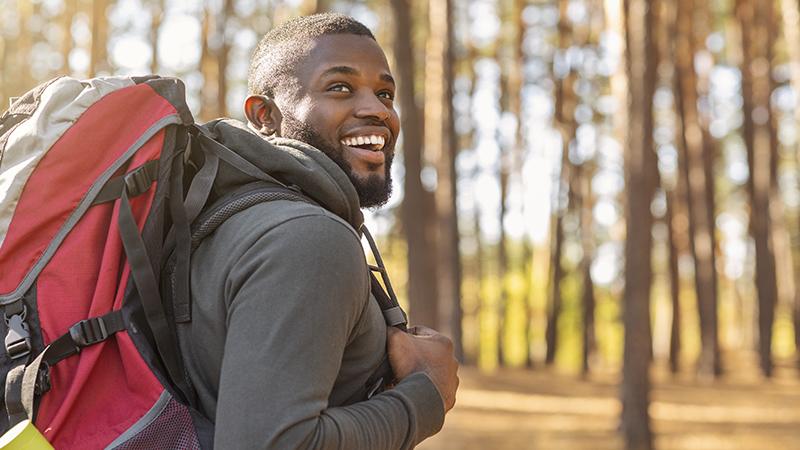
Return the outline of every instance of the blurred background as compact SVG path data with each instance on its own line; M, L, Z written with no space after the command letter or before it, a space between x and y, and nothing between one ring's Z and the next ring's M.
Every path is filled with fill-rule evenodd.
M241 118L249 56L264 32L295 15L331 10L352 15L372 29L388 56L400 88L396 105L404 122L394 171L394 196L387 207L368 213L368 224L378 237L395 286L414 323L431 325L452 336L464 365L458 403L440 434L419 446L424 449L800 449L798 348L800 343L800 4L797 0L189 0L1 0L0 17L0 100L2 104L55 75L86 77L155 73L180 77L186 84L190 103L199 121L221 116Z

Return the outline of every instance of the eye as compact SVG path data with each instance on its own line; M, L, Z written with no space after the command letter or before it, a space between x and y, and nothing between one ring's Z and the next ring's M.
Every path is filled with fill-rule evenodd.
M338 92L351 93L352 89L347 85L343 83L337 83L332 85L326 90L333 92Z
M387 99L391 101L393 101L395 96L393 92L386 90L377 93L377 96L381 98Z

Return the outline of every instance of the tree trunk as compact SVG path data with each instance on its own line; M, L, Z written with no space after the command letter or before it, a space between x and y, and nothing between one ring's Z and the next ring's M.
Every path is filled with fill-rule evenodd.
M763 7L757 6L749 0L737 0L736 13L740 23L742 39L742 85L744 122L743 129L750 174L747 185L751 205L750 232L755 243L756 261L756 285L758 296L759 359L763 374L768 377L772 375L771 341L777 295L777 283L775 257L770 231L770 193L772 186L772 170L770 134L766 118L757 117L760 110L769 114L769 67L764 67L764 55L760 51L768 44L767 31L760 11Z
M668 259L670 292L672 315L670 334L669 359L670 370L673 374L678 373L681 348L681 341L680 332L681 328L680 295L680 276L678 262L679 253L678 248L675 227L675 206L676 196L673 191L666 191L667 201L667 213L664 221L668 232Z
M215 32L217 36L217 41L219 46L216 51L217 61L217 81L216 106L217 116L224 117L228 117L227 102L228 83L227 74L227 69L231 44L228 39L226 32L235 13L234 8L234 0L223 0L221 13L216 16L215 21Z
M576 80L576 73L570 68L569 72L563 78L554 73L555 83L555 105L554 118L557 128L560 132L562 141L561 165L557 195L554 201L553 210L556 217L555 222L551 229L552 242L551 261L550 294L546 330L546 340L547 348L545 362L549 365L553 363L557 349L558 339L558 319L562 308L561 283L564 277L564 271L561 261L564 236L563 225L564 218L569 208L569 199L573 193L571 183L573 177L571 164L569 158L569 148L577 127L574 115L577 102L574 91L574 84ZM558 51L565 52L572 44L572 29L567 13L569 2L565 0L559 0L558 45Z
M713 179L710 175L710 148L705 142L705 136L697 108L697 80L693 57L695 53L692 18L694 10L694 0L680 0L677 5L675 63L675 79L676 101L683 133L681 137L679 161L689 211L690 245L695 267L695 284L700 322L701 352L698 368L700 374L713 377L721 373L717 332L717 298L713 204L709 203L709 197L713 198Z
M582 337L583 348L582 361L582 373L585 377L590 371L590 360L595 348L595 332L594 319L595 301L594 286L591 274L591 268L594 257L593 203L591 184L594 173L592 162L587 161L577 167L578 171L576 175L579 192L576 208L579 212L582 255L580 266L582 274L582 293L581 297L583 326Z
M453 110L451 101L453 92L452 84L453 80L452 27L453 21L451 0L429 2L429 32L426 53L426 92L425 117L428 122L425 127L425 149L436 152L437 186L435 197L437 217L437 233L439 305L439 329L453 340L457 357L461 359L463 352L461 344L461 318L460 291L461 273L456 202L457 198L455 165L456 145Z
M92 0L91 31L92 29L91 40L89 74L90 79L97 76L102 72L108 71L107 57L108 21L106 10L108 5L107 0Z
M149 36L152 55L150 63L150 74L157 74L159 70L158 54L159 50L159 38L161 25L165 8L164 0L154 0L151 6L151 21L150 34Z
M625 328L621 398L623 407L622 414L622 424L627 450L652 449L652 441L648 412L649 398L649 382L650 340L648 323L650 319L649 305L652 276L651 260L653 219L650 207L656 186L653 175L656 158L654 150L652 100L655 87L655 65L650 63L657 50L652 34L656 24L655 2L650 0L625 0L627 72L629 87L629 101L628 106L629 128L625 159L625 172L627 197L626 218L624 312L623 317Z
M783 23L782 30L784 34L784 41L789 58L792 90L796 93L800 93L800 6L798 0L780 0L781 12ZM793 313L794 335L796 347L796 355L800 355L800 284L800 255L794 254L792 259L795 284L793 304ZM795 233L790 233L798 236L796 241L789 248L797 248L800 241L800 214L794 220ZM800 167L800 141L795 146L794 157L795 167ZM800 106L793 109L795 123L800 123ZM799 366L800 364L800 357L796 357Z
M432 194L424 188L420 176L423 167L422 150L422 119L420 109L416 101L414 48L412 37L412 27L409 0L391 0L390 4L393 14L394 35L393 52L396 59L395 67L397 76L400 107L403 115L403 155L405 168L404 185L404 197L401 209L401 215L408 248L408 286L409 312L413 323L436 327L438 323L438 317L435 234L435 212Z

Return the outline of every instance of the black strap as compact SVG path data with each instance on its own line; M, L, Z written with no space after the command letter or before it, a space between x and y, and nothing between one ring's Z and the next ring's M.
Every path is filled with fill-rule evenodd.
M158 160L152 160L147 162L128 173L109 179L93 200L92 205L95 205L115 200L121 197L123 189L125 189L129 197L135 197L147 191L152 183L158 178Z
M126 328L121 310L114 310L102 316L86 319L78 322L71 327L68 332L64 334L49 344L45 351L44 361L51 366L70 356L79 353L82 348L107 340L111 336Z
M6 408L9 419L9 427L13 426L26 419L33 419L33 408L35 395L40 394L49 389L49 367L70 356L79 353L82 348L107 340L111 336L125 328L123 317L121 311L117 310L102 316L80 321L72 326L69 331L52 342L27 366L23 363L13 367L7 376L5 386L5 398Z
M175 255L176 259L175 272L172 286L174 293L172 301L173 305L174 320L179 323L191 321L191 310L189 278L190 262L191 233L183 198L183 183L184 167L182 158L178 157L173 160L172 175L170 179L170 188L169 203L175 238Z
M120 234L136 288L139 294L146 318L152 332L157 349L169 377L183 394L188 396L189 390L185 382L177 344L174 336L169 326L161 300L156 277L130 206L127 194L124 190L121 197L119 217L119 230Z

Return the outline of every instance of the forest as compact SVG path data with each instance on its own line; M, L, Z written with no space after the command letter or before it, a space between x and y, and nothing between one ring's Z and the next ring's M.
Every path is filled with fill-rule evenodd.
M264 32L295 15L331 11L352 15L370 28L388 56L396 80L402 131L394 173L394 195L387 206L367 213L367 222L379 241L394 286L413 323L429 325L453 338L467 389L439 436L419 448L628 448L800 448L800 415L796 410L800 377L800 4L798 0L9 0L0 9L0 99L1 105L59 74L80 78L154 73L182 78L198 122L224 116L242 119L249 57ZM719 410L702 410L706 403L721 405Z

